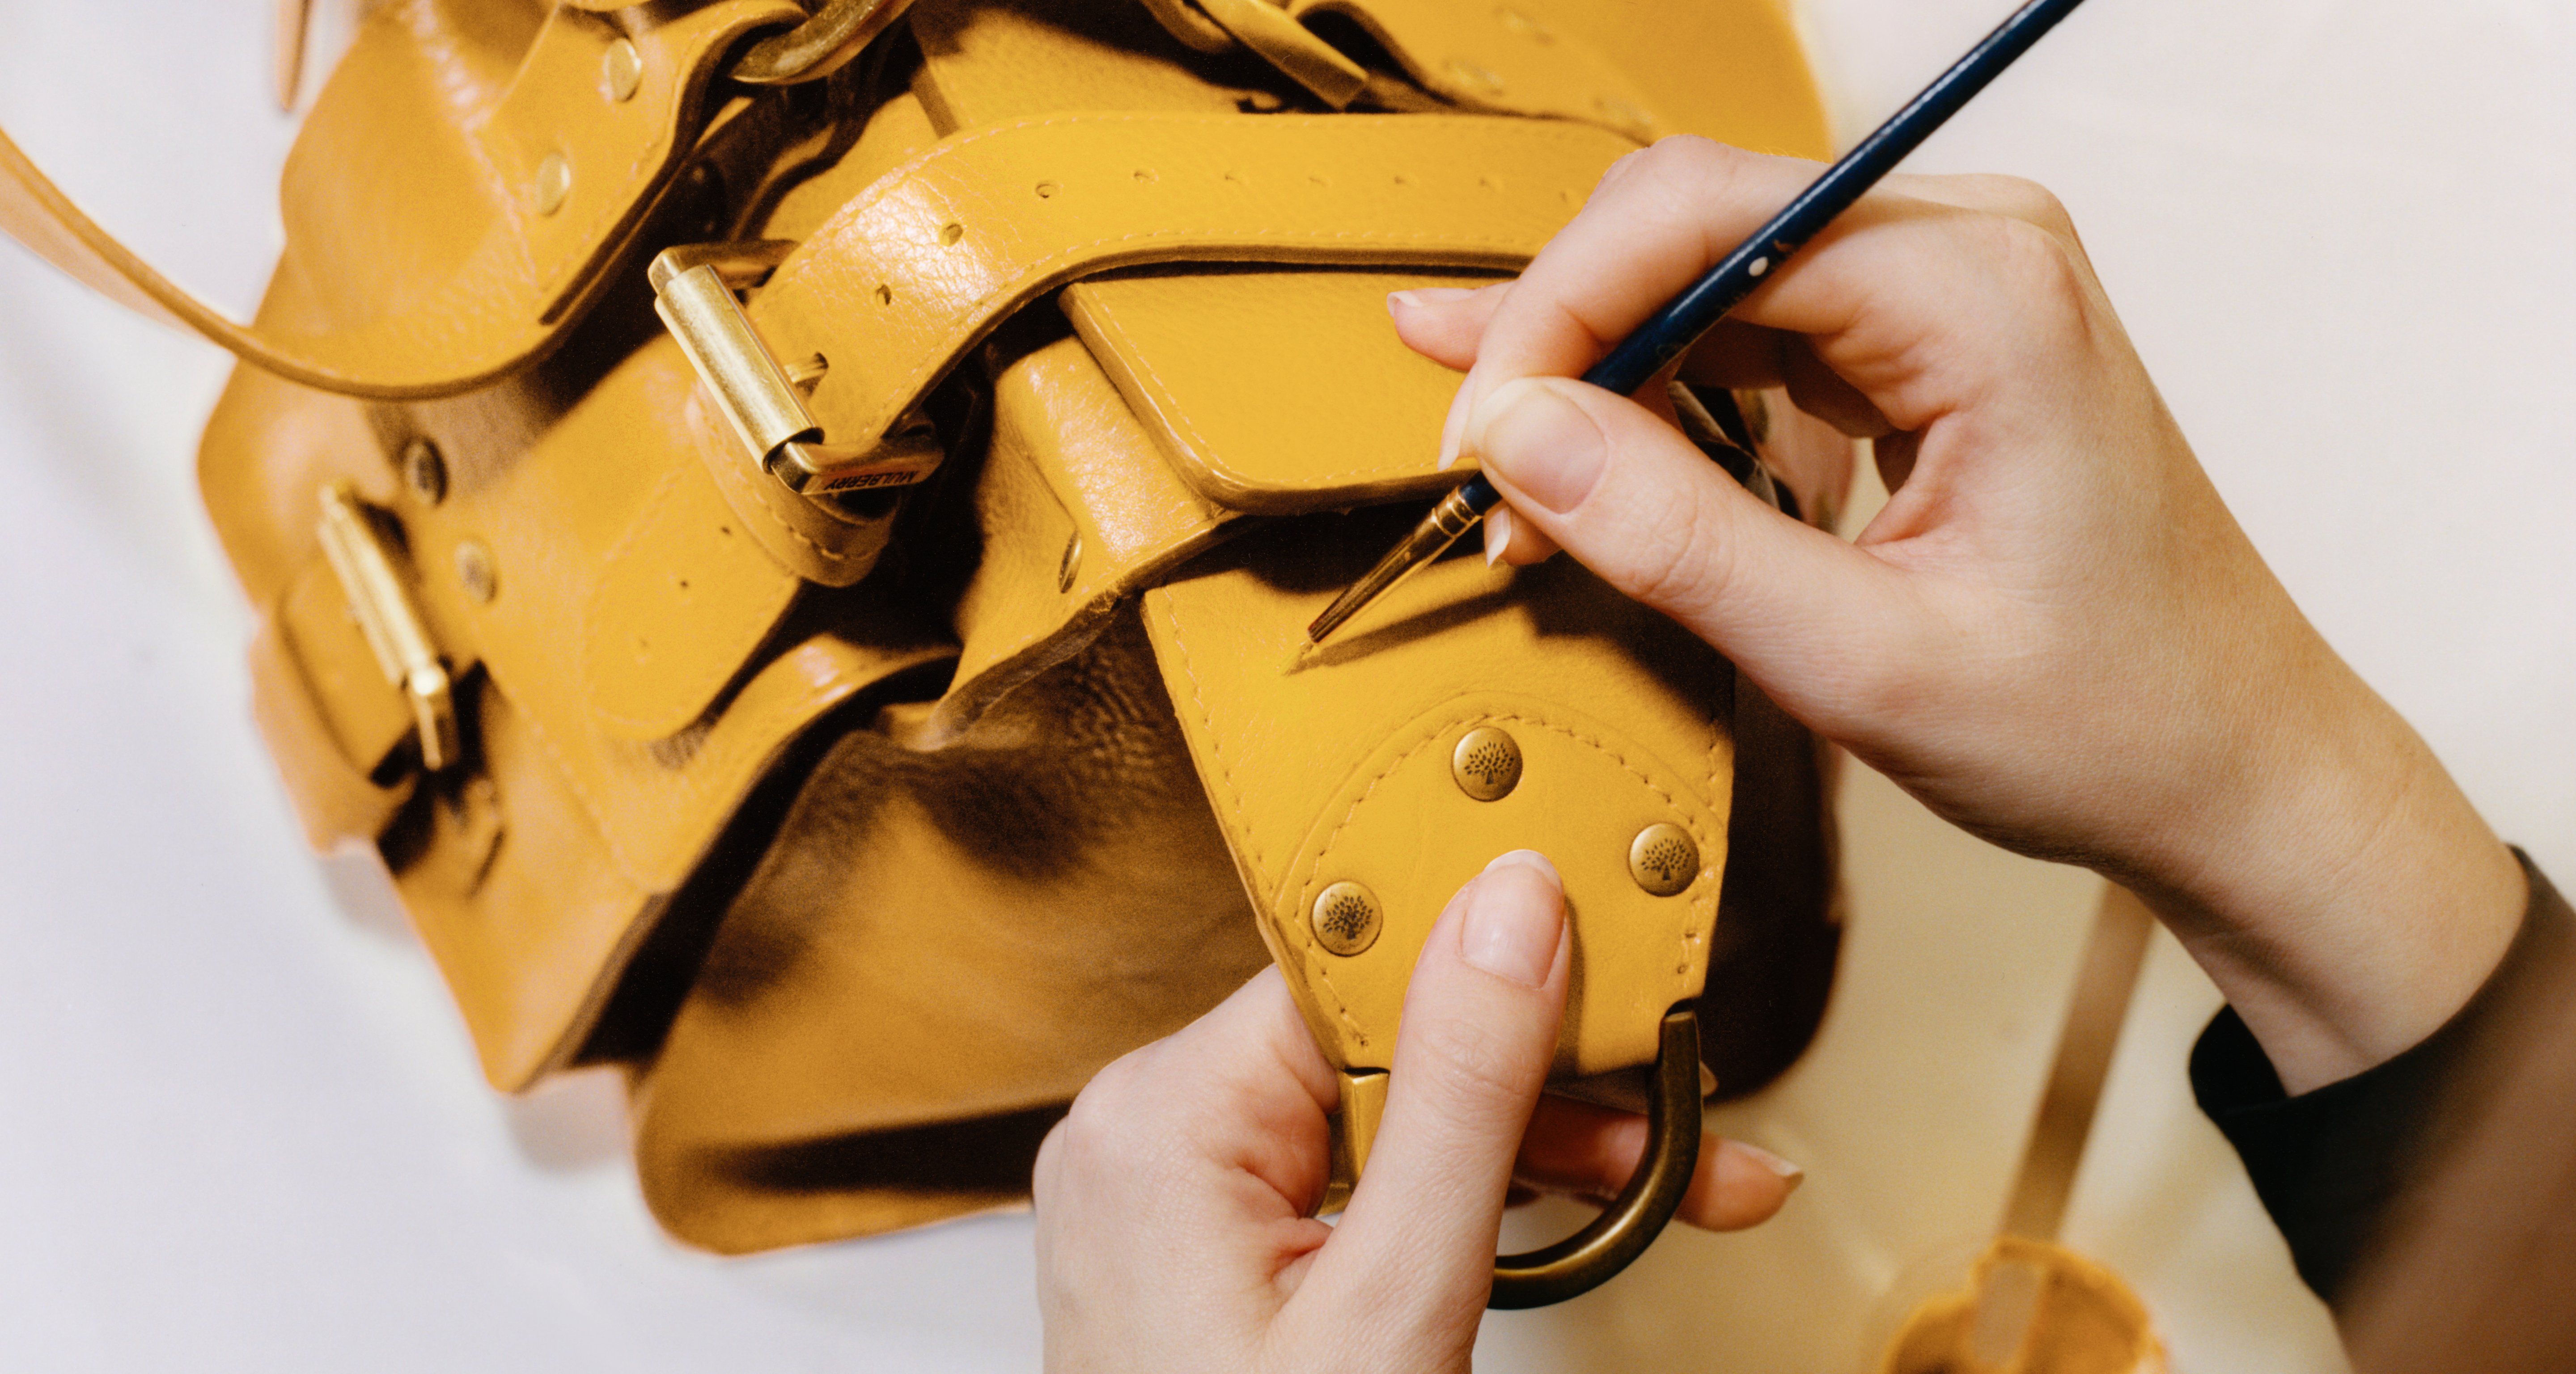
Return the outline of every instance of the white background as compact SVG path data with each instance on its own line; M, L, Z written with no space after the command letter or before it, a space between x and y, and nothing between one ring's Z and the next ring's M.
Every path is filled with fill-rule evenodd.
M580 1079L515 1103L488 1094L429 964L362 872L325 873L307 857L249 724L240 655L248 621L193 496L193 443L229 363L214 349L122 316L23 254L0 248L0 1368L17 1369L1029 1369L1038 1351L1023 1218L995 1218L852 1246L723 1263L678 1251L644 1217L625 1162L613 1084ZM1916 169L2015 171L2062 194L2146 358L2229 502L2328 637L2418 725L2500 828L2564 877L2576 867L2576 440L2566 429L2576 352L2576 21L2549 0L2095 0L1917 157ZM0 122L80 200L174 277L246 313L277 250L273 187L293 127L269 105L266 0L194 5L0 0ZM2103 1124L2072 1227L2132 1254L2174 1140L2198 1130L2171 1075L2209 994L2168 956L2155 967ZM2168 1223L2155 1298L2186 1369L2331 1369L2313 1310L2227 1315L2222 1252L2268 1244L2241 1201ZM1847 138L1867 127L2001 15L1996 0L1812 0L1809 26ZM1563 1361L1591 1346L1723 1369L1724 1333L1622 1335L1565 1318L1500 1328L1487 1351L1498 1368Z

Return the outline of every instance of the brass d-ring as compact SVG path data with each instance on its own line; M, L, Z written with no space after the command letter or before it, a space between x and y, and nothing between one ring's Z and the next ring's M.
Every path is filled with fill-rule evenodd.
M767 37L748 49L729 73L735 81L764 86L790 85L825 78L847 63L905 12L911 0L827 0L801 24L790 30Z
M1648 1149L1637 1170L1615 1201L1597 1218L1563 1241L1526 1253L1498 1258L1488 1306L1495 1309L1525 1309L1561 1302L1586 1292L1621 1272L1649 1246L1679 1208L1695 1169L1702 1130L1697 1023L1694 1010L1686 1005L1668 1012L1662 1022L1648 1118Z

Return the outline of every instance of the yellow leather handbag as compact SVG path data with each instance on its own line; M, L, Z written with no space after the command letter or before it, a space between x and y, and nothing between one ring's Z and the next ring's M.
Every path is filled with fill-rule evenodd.
M1826 129L1776 0L1611 6L1552 0L830 0L810 15L787 0L396 0L375 9L310 113L284 176L285 253L255 321L227 321L131 258L0 139L0 210L14 234L109 293L202 332L243 359L207 428L199 471L207 505L262 626L251 656L259 718L314 845L380 854L500 1090L585 1064L626 1066L645 1197L675 1235L727 1253L877 1232L1020 1201L1037 1141L1099 1065L1186 1022L1273 959L1344 1080L1343 1158L1361 1165L1412 959L1446 896L1498 851L1544 849L1568 881L1577 972L1555 1071L1564 1091L1651 1105L1663 1144L1617 1207L1566 1247L1505 1265L1497 1301L1546 1301L1598 1280L1653 1236L1687 1176L1706 1061L1723 1091L1755 1088L1795 1058L1821 1014L1835 951L1815 747L1699 642L1562 560L1519 571L1448 558L1311 655L1301 627L1455 476L1432 466L1453 377L1396 342L1381 302L1390 289L1499 279L1527 261L1618 156L1671 131L1817 156ZM1729 398L1681 396L1682 418L1757 478Z

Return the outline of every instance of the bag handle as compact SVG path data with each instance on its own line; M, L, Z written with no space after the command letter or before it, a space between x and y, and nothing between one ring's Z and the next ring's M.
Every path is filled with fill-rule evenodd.
M770 53L772 80L809 79L826 73L905 8L901 0L833 0L812 17L788 0L719 0L660 22L625 26L574 3L557 7L543 24L509 86L469 132L487 176L482 195L422 208L478 247L426 288L429 304L343 327L306 330L235 321L175 284L91 219L0 130L0 229L75 279L144 316L194 332L262 370L318 390L375 400L423 400L470 391L528 364L561 342L710 123L720 123L713 87L733 70L727 56L758 31L782 29L744 55ZM364 121L375 92L359 90L337 99L328 91L313 118L338 121L354 147L379 143L381 132ZM362 49L410 43L410 36L378 26L360 39Z

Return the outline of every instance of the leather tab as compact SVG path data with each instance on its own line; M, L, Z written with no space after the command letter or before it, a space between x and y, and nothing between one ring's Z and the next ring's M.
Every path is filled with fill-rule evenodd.
M677 733L699 719L785 612L800 583L771 559L694 465L673 466L647 511L605 558L583 622L580 650L591 705L603 721L632 738L657 739Z
M1455 557L1418 572L1325 649L1306 652L1301 629L1390 537L1385 519L1278 525L1208 555L1200 572L1145 594L1146 619L1186 738L1270 943L1318 1041L1339 1069L1388 1068L1405 985L1426 933L1451 895L1495 856L1518 847L1547 853L1565 878L1574 933L1574 981L1556 1060L1558 1075L1587 1075L1652 1061L1664 1012L1701 988L1723 871L1732 773L1731 670L1702 643L1565 560L1515 571ZM1476 725L1496 725L1517 740L1524 766L1516 786L1498 801L1471 798L1454 779L1449 751ZM1673 824L1688 835L1698 871L1675 895L1653 896L1630 874L1630 846L1648 825ZM1336 954L1319 940L1313 908L1327 886L1353 881L1375 895L1383 927L1361 950ZM1618 703L1616 722L1591 715L1591 703Z
M1208 501L1246 513L1293 514L1435 495L1457 484L1465 470L1437 468L1441 423L1459 376L1404 346L1389 323L1385 295L1411 287L1475 285L1488 278L1389 272L1304 271L1115 275L1074 284L1062 293L1064 308L1141 420L1151 429L1178 475Z
M373 776L413 732L414 720L402 690L388 680L352 612L343 587L327 562L317 558L290 583L267 619L280 649L295 664L317 720L322 723L342 763L362 777Z
M375 841L410 796L416 783L408 774L394 787L380 787L349 761L353 746L342 738L351 726L332 722L319 707L325 695L314 688L288 644L281 613L264 618L248 651L253 713L312 849L326 854L346 843ZM403 713L399 699L389 699L392 712ZM367 652L362 640L355 648L363 660ZM408 728L407 712L399 724ZM381 695L393 698L388 686ZM360 732L362 739L378 732Z

